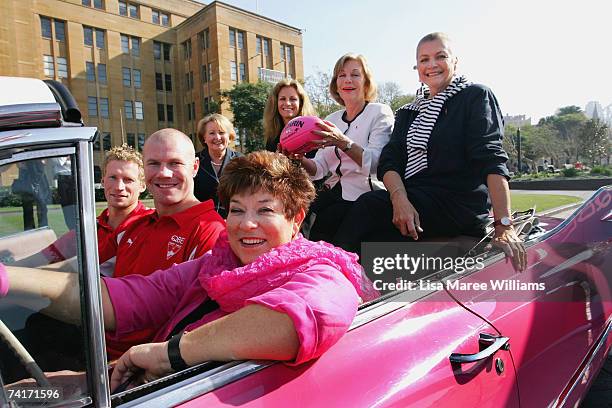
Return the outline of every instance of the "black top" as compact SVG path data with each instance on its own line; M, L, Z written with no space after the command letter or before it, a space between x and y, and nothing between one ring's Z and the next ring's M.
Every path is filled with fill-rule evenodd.
M217 189L219 184L219 177L221 176L223 169L230 160L236 157L242 156L242 153L227 148L226 153L224 158L218 176L215 172L212 166L211 159L206 148L195 155L199 158L199 169L194 179L194 196L200 201L205 201L211 199L214 201L216 210L223 218L227 218L227 210L220 205L217 193Z
M473 84L462 90L444 104L429 139L427 155L428 167L403 182L410 195L417 195L441 209L457 222L466 233L482 228L491 207L485 180L488 174L498 174L510 178L505 162L509 159L502 147L503 133L503 120L496 98L490 89L482 85ZM417 116L417 112L403 107L397 111L394 129L389 142L381 152L377 175L381 180L387 171L394 170L404 178L407 155L406 137L411 124Z

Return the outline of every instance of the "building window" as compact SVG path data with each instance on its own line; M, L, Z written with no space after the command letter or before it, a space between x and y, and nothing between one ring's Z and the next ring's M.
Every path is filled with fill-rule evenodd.
M91 27L83 26L84 34L84 45L89 46L93 46L93 30Z
M127 8L127 3L124 1L120 1L118 2L119 6L119 14L122 16L126 16L128 15Z
M170 61L170 56L171 44L163 43L163 56L165 61Z
M129 53L129 38L127 35L123 34L121 34L121 48L123 53Z
M191 113L190 105L189 103L184 107L186 107L187 117L188 115L188 120L190 121L192 120Z
M109 102L108 98L100 98L100 116L103 118L109 118Z
M132 55L135 56L140 56L140 51L141 39L138 37L131 37L132 44Z
M52 37L51 21L49 18L40 16L41 25L41 29L42 37L45 38L51 39Z
M169 19L170 21L170 18L169 14L163 13L162 11L161 16L161 22L163 26L169 26L170 24Z
M165 121L165 108L164 104L160 104L158 103L157 105L157 109L158 121L162 122Z
M212 81L213 76L212 75L212 63L209 63L208 66L208 80L211 81Z
M91 0L82 0L82 5L85 6L91 7Z
M292 58L293 51L293 47L289 45L287 45L285 46L286 52L286 58L287 62L291 62L293 57Z
M135 138L135 134L133 133L127 133L127 144L132 147L135 148L136 146Z
M104 9L104 5L103 0L93 0L94 8L100 9Z
M156 24L160 24L160 12L157 10L152 10L152 23Z
M240 31L237 31L237 41L238 49L243 49L244 47L244 32Z
M198 35L201 49L205 49L209 48L209 31L210 30L206 29L205 30L199 33Z
M124 107L125 115L126 119L132 119L134 118L133 111L133 106L131 101L129 100L124 100Z
M237 69L236 62L234 61L230 61L230 69L231 79L232 81L236 81L237 79Z
M168 123L172 123L173 121L173 105L167 105L166 107L167 117L167 121Z
M162 49L162 43L156 41L155 40L153 44L154 46L154 59L159 60L161 59Z
M95 67L93 62L86 61L86 71L87 81L91 82L95 82Z
M171 74L165 74L165 89L167 92L171 92L172 90L172 81Z
M111 148L111 133L105 132L107 133L103 133L103 137L102 139L103 145L103 149L106 150L110 150Z
M155 72L156 86L156 90L161 91L163 91L164 90L163 85L163 80L162 75L163 74Z
M203 100L203 112L204 114L208 114L209 112L209 97L204 97Z
M194 120L196 119L195 108L195 102L192 102L191 105L191 115Z
M131 87L131 69L126 67L123 67L122 69L123 85L126 87Z
M137 88L141 88L141 70L137 69L133 69L133 77L134 87Z
M188 59L191 58L191 50L192 52L191 45L191 41L190 39L182 43L183 49L184 59Z
M143 120L144 119L143 102L141 101L135 101L134 103L134 107L135 119L139 120Z
M280 57L281 61L284 61L286 57L285 56L285 45L281 43L280 48Z
M138 6L133 4L129 4L128 7L129 13L129 17L138 19L139 17L139 8Z
M263 52L265 56L267 56L269 55L270 47L270 40L265 38L263 40Z
M239 64L240 74L240 81L246 81L246 68L245 63L241 63Z
M230 47L235 47L236 45L236 30L232 28L229 28L229 43Z
M43 67L45 76L53 78L55 76L55 72L53 58L51 55L43 55Z
M201 76L201 80L203 83L208 82L208 76L207 69L206 65L202 65L200 71L201 71L200 76Z
M106 64L98 64L98 82L101 84L107 84L107 77Z
M262 37L258 36L256 36L256 54L261 54L261 47Z
M65 41L65 22L60 20L54 20L55 32L55 36L56 40L61 41Z
M56 59L58 75L59 78L68 78L68 74L67 59L62 57L57 57Z
M145 138L145 134L143 133L138 133L137 144L138 142L138 150L141 151L143 150L144 146Z
M100 49L104 49L105 47L105 34L104 30L96 29L95 28L96 43L96 47Z
M97 105L97 98L95 97L89 96L88 99L88 113L89 117L96 117L98 116Z
M191 72L185 74L185 85L187 90L193 89L193 72L189 71Z

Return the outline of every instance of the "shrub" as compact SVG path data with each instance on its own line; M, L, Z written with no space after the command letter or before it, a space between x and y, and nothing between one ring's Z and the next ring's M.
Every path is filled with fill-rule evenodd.
M608 176L612 175L612 171L609 167L601 166L595 166L591 169L590 174L595 175L599 175Z
M578 171L576 168L572 167L568 168L566 168L561 170L561 174L562 173L564 177L574 177L578 175Z

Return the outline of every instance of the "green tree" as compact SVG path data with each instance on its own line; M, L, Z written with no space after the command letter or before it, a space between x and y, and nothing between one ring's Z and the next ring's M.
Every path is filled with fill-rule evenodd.
M580 139L581 130L587 118L578 106L570 105L572 106L561 107L554 116L546 117L539 121L539 126L544 125L550 126L558 132L558 137L563 147L563 152L566 160L575 161L579 160L581 144Z
M230 108L234 117L234 124L240 131L240 144L244 152L249 152L262 149L264 148L263 137L263 114L267 98L272 86L270 83L260 81L256 83L249 83L245 82L236 84L232 89L223 91L221 93L222 98L230 103Z
M580 133L580 150L581 154L589 165L597 165L601 163L601 159L605 157L609 157L611 150L611 143L608 135L609 129L607 125L597 119L592 119L585 122Z
M378 101L385 104L389 105L394 112L401 107L413 101L414 99L414 95L406 94L403 93L400 86L395 82L390 81L388 82L383 82L378 85Z

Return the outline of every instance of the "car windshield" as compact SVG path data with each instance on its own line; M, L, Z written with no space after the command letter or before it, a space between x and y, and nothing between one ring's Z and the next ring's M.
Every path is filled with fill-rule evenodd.
M43 151L20 153L21 160L6 162L0 166L0 261L6 265L66 271L75 276L74 285L80 285L77 237L77 212L76 184L74 178L74 154L50 156ZM88 403L88 382L85 372L86 364L83 328L80 314L74 317L73 324L64 323L43 314L50 301L43 296L16 294L12 293L0 300L0 371L6 395L9 399L47 406ZM59 276L67 272L55 272Z

